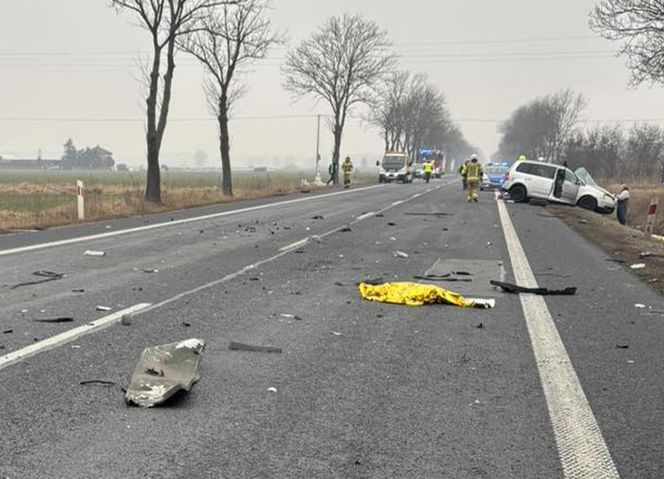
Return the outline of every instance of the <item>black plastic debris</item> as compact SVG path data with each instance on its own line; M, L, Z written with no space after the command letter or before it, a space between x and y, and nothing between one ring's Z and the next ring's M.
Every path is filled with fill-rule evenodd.
M324 218L324 216L322 215L316 215L311 218L313 220L323 220Z
M476 327L476 329L483 329L485 328L484 323L479 323Z
M374 286L383 284L386 282L385 281L383 277L377 277L379 278L374 278L366 279L360 282L356 283L357 287L359 284L364 283L370 285L374 285Z
M131 380L124 397L128 403L147 408L163 404L180 391L188 392L200 378L198 368L205 343L199 339L192 338L184 341L146 348L142 353L133 372Z
M85 289L74 289L73 288L72 293L85 293Z
M350 226L347 226L339 230L341 232L352 232L352 230Z
M454 215L450 213L440 212L431 213L419 212L407 212L403 215L410 216L428 216L439 217L448 216L452 216Z
M374 216L377 218L383 218L385 215L383 213L379 213Z
M397 224L393 222L388 222L387 225L390 226L397 226Z
M342 283L337 281L338 282L333 283L336 285L334 286L343 287L346 286Z
M74 318L70 317L56 317L54 318L43 318L33 319L34 322L45 323L66 323L75 322Z
M621 349L628 349L629 347L629 345L627 344L616 344L616 348Z
M490 282L493 286L497 286L506 292L516 294L522 293L539 295L543 296L554 295L575 295L577 291L577 287L568 287L561 290L554 290L546 288L529 288L507 283L492 280Z
M236 351L262 352L265 353L274 353L278 354L282 353L282 349L280 348L269 346L258 346L241 343L232 341L229 346L229 350Z
M6 329L8 330L3 330L2 333L5 334L12 334L14 332L13 329Z
M458 278L451 275L416 275L412 277L417 280L420 280L434 282L465 282L469 283L473 281L472 279L468 278Z
M79 385L88 385L107 386L114 386L117 384L116 383L112 381L104 380L92 379L94 380L88 380L80 381Z
M33 276L43 277L44 279L35 281L20 283L13 286L9 289L15 289L26 286L36 285L44 283L62 279L66 276L65 274L48 271L37 271L32 273Z

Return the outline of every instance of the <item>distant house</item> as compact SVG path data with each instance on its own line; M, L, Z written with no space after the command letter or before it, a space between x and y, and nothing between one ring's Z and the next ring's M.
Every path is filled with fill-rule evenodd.
M38 159L4 158L0 156L0 170L38 170L61 169L61 159Z

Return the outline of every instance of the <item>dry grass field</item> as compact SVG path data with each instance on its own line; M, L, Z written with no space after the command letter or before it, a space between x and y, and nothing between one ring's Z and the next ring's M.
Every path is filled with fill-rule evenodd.
M145 172L106 172L38 171L20 172L0 170L0 230L5 232L17 229L42 228L73 223L77 221L75 186L77 178L85 182L86 220L90 221L138 215L154 212L165 211L296 192L301 190L302 180L314 176L310 173L286 172L234 172L234 196L232 200L222 196L218 189L219 179L217 172L167 172L162 174L162 195L163 205L156 205L145 202L144 197Z

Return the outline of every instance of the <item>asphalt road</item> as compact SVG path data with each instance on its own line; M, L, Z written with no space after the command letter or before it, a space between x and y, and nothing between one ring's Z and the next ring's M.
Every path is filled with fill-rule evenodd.
M430 184L386 185L325 194L289 196L162 215L0 237L0 395L0 478L457 478L664 477L661 432L664 428L661 344L664 332L661 297L556 219L542 216L545 209L507 204L508 219L500 216L494 193L483 193L479 204L465 204L459 183L447 178ZM363 279L408 280L425 272L438 258L504 261L508 279L513 279L512 262L520 248L540 287L579 286L574 297L546 297L534 316L553 318L547 337L532 336L529 297L496 293L496 309L480 310L441 306L412 308L362 301L355 284ZM166 407L145 410L125 405L122 391L143 348L194 337L207 341L198 385ZM132 318L130 325L113 324L34 355L8 362L7 357L48 338L141 303L153 305ZM283 355L229 351L229 341L281 347ZM551 359L535 359L533 344L544 338L544 348L554 347L556 335L567 350ZM567 375L577 379L581 392L555 387L559 379L541 380L543 371L560 366L561 385ZM13 288L17 284L43 279L30 274L41 269L67 274L62 280ZM504 222L512 220L521 247L505 237ZM117 387L81 386L81 380L113 380ZM50 324L33 320L70 316L74 323ZM411 216L412 213L447 212L450 216ZM106 251L103 257L84 256L86 250ZM580 413L585 421L560 423ZM112 307L110 312L95 311L98 305ZM408 258L394 257L397 250L408 253Z

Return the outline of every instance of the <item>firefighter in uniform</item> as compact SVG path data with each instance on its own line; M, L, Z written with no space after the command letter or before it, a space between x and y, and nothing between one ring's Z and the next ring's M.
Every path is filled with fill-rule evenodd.
M468 202L478 202L480 183L483 173L482 168L478 160L477 155L473 154L469 163L465 165L465 177L468 191L467 198Z
M427 183L429 183L433 172L433 166L431 162L427 161L423 166L423 171L426 182Z
M346 157L344 163L342 164L342 168L344 179L344 188L349 188L351 183L351 174L353 170L353 165L350 159L350 157Z

